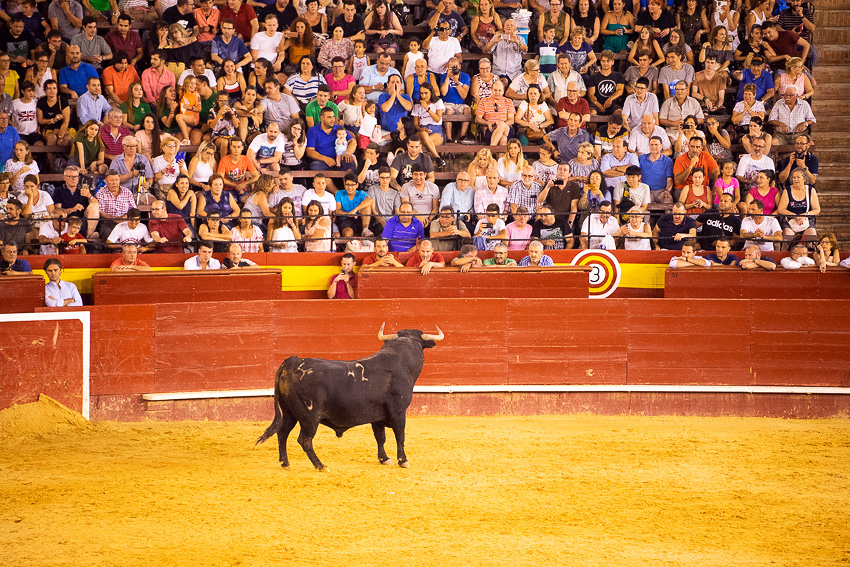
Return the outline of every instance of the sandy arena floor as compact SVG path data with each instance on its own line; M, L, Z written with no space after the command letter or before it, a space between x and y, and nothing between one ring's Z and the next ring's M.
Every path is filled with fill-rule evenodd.
M293 565L368 566L399 564L414 566L494 565L565 566L813 566L850 564L850 421L570 416L566 417L410 418L407 449L412 469L378 465L370 427L358 427L339 439L323 427L316 439L317 453L332 470L328 475L314 471L292 436L289 443L291 471L278 467L276 439L255 448L253 444L268 423L85 423L44 401L0 412L0 566L144 566ZM394 440L388 432L388 453L394 457Z

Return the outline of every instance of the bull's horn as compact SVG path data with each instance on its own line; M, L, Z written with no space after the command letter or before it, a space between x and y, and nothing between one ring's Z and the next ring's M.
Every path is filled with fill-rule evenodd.
M425 340L429 340L437 342L443 340L444 338L444 334L437 325L436 327L439 333L439 335L422 334L422 339Z
M385 341L394 339L398 337L398 335L397 334L385 335L383 333L385 325L385 321L381 327L378 333L378 337L380 341L381 340Z

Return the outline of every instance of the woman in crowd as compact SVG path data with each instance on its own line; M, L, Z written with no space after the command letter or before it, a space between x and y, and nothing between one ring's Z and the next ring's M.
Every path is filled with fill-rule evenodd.
M821 272L825 272L828 266L839 266L840 260L839 245L835 234L830 233L821 237L815 250L813 259Z
M428 70L428 62L424 59L415 60L414 67L414 73L408 76L406 80L406 93L410 96L414 103L419 102L420 92L421 85L430 85L436 92L440 92L440 84L438 78L435 74Z
M314 37L320 35L326 37L328 32L328 19L325 13L319 11L319 0L307 0L306 5L306 10L301 16L311 30L314 38L316 48L321 47L321 43L324 41L324 37Z
M19 85L20 77L17 71L10 69L11 63L11 57L6 53L0 53L0 74L5 80L5 94L9 95L11 99L16 99L20 98L20 92Z
M356 85L356 81L352 75L346 73L347 61L343 58L338 56L331 59L331 72L325 75L325 80L332 92L332 98L338 106L349 97L352 90Z
M752 153L752 141L756 139L764 139L765 143L765 148L762 155L770 155L773 142L773 138L771 134L765 132L763 125L765 121L757 116L752 116L747 126L747 132L742 136L741 141L746 153Z
M355 135L359 129L360 123L365 114L364 108L366 100L365 91L365 86L354 84L346 100L340 102L338 106L340 117L346 128Z
M208 141L202 143L194 157L190 161L188 169L190 184L199 191L210 191L210 180L217 170L217 164L215 158L216 148L214 143Z
M802 59L798 57L794 57L787 60L785 66L786 72L778 74L775 81L775 99L778 100L783 96L788 86L795 86L798 94L798 99L810 101L814 93L812 83L808 76L803 72L804 67L804 63Z
M243 74L238 72L234 62L228 59L224 61L222 74L217 81L217 88L218 92L227 92L231 105L242 99L247 88L247 84Z
M58 95L58 83L51 79L44 83L45 95L38 100L36 107L38 124L46 145L50 146L57 145L66 145L70 143L69 127L71 112L70 107L64 99Z
M240 244L244 253L255 253L264 252L264 239L263 234L259 227L252 222L252 212L244 208L239 214L238 219L238 224L231 229L232 241Z
M146 157L152 162L154 157L161 154L161 142L164 135L160 133L159 126L159 121L152 115L148 115L143 118L141 122L141 127L135 134L138 146L138 152Z
M690 115L685 117L674 141L673 139L674 154L677 157L688 150L688 141L693 137L698 136L705 139L705 135L703 131L698 128L696 116Z
M248 87L254 87L259 97L264 97L266 93L264 88L265 82L269 79L275 78L271 71L271 62L260 57L254 64L254 68L250 73L248 77L247 84Z
M306 128L303 122L299 119L293 119L288 128L282 134L285 139L284 150L282 158L282 164L292 170L300 170L304 168L303 157L306 151Z
M709 116L706 121L706 132L705 136L706 144L706 149L710 154L718 163L723 160L733 159L733 155L731 149L731 138L727 130L721 127L715 116Z
M588 182L589 174L593 171L598 170L600 166L598 161L594 157L593 145L588 142L581 143L577 153L577 157L569 161L570 168L572 175L570 180L575 181L581 186Z
M168 137L161 143L162 155L155 157L152 164L154 173L154 179L158 188L156 194L159 199L165 200L165 199L180 174L188 176L185 160L176 160L179 143L177 139L173 137Z
M572 19L569 14L563 10L563 0L550 0L549 5L549 10L543 13L538 19L537 37L539 41L543 41L543 30L546 25L551 25L555 26L555 40L559 45L564 43L569 36L569 32L573 26Z
M546 99L551 97L547 82L541 75L540 70L540 64L537 60L529 59L524 63L524 72L516 77L510 84L504 95L514 100L517 107L520 101L525 98L528 90L531 85L537 85L542 93L542 99Z
M528 222L530 217L528 209L522 205L518 205L516 214L513 215L514 221L506 225L506 237L508 241L508 250L525 250L531 240L531 236L533 228Z
M180 133L180 129L176 119L179 112L179 106L176 89L171 85L161 91L158 99L157 106L160 122L160 132L176 135Z
M332 225L330 218L325 213L321 204L316 200L312 200L306 207L306 215L302 218L303 224L303 231L305 243L305 250L308 252L329 252L333 250Z
M751 30L754 25L760 25L771 18L772 16L775 3L775 0L753 0L746 4L753 6L751 10L747 14L745 21L745 29L749 38L749 30Z
M574 230L574 234L579 234L582 225L584 221L591 212L598 210L599 204L603 201L611 201L611 192L606 183L602 172L597 169L590 172L586 177L586 182L580 182L582 189L577 203L578 215L573 225ZM575 180L571 176L570 180Z
M774 214L778 208L780 197L780 191L774 186L773 179L773 172L769 170L764 170L757 173L755 187L751 188L746 197L743 203L739 203L739 210L743 213L747 212L749 203L756 199L762 201L764 208L764 214L770 216Z
M398 39L403 32L401 23L397 15L390 10L388 4L384 1L378 1L373 9L366 17L364 23L367 42L367 48L370 52L379 53L385 52L394 53L398 52Z
M687 215L699 215L712 207L712 192L706 183L707 179L704 169L700 167L697 167L692 170L692 183L684 186L680 195L679 200L685 204Z
M202 220L199 226L198 235L200 240L213 241L213 251L216 253L226 253L233 236L231 229L225 226L222 222L220 215L216 212L212 212Z
M651 250L651 244L652 230L648 223L644 222L644 215L640 207L636 206L629 209L627 222L621 226L619 230L612 234L613 237L624 237L624 250Z
M499 184L505 187L509 187L521 179L521 172L529 164L524 157L522 146L518 138L512 138L507 141L506 151L497 161L497 168L500 178ZM501 206L499 210L505 210Z
M303 56L299 63L300 72L294 74L289 77L284 85L283 92L291 95L304 107L316 97L319 85L325 84L324 77L317 73L312 59L308 56Z
M274 216L269 207L268 197L277 181L274 177L266 174L261 174L255 184L251 193L244 203L243 210L250 211L253 223L263 229L266 221Z
M543 187L551 180L555 180L559 163L554 159L555 149L551 144L545 143L540 146L538 159L532 165L535 171L535 181Z
M179 214L190 227L194 234L194 220L197 208L197 198L195 192L191 190L191 186L187 175L180 173L166 196L166 211L170 214Z
M705 7L700 0L687 0L678 9L676 15L677 29L682 31L682 41L692 49L700 45L702 36L709 31L710 27L706 13Z
M238 134L241 139L248 141L250 136L260 132L263 122L264 106L259 102L257 88L249 86L245 88L243 98L237 101L233 105L233 109L239 121L237 128Z
M40 184L37 175L30 174L25 176L24 181L24 193L18 198L24 206L23 212L27 217L31 219L31 225L33 229L39 229L44 221L40 220L49 218L52 214L55 208L54 202L49 193L40 189Z
M470 37L474 45L470 50L479 53L483 52L483 48L491 41L496 33L502 31L502 24L500 16L495 10L493 4L493 0L480 0L477 15L473 18L470 28L471 30Z
M633 65L638 65L637 55L645 51L651 53L651 59L654 59L652 66L661 66L665 61L665 55L660 46L657 40L654 39L654 31L651 25L642 26L642 28L633 44L628 56L628 62Z
M718 64L717 72L727 71L734 59L734 52L730 45L731 37L725 27L721 26L717 26L709 33L707 41L701 47L699 58L700 63L703 64L707 56L714 56Z
M497 169L496 159L495 161L489 148L481 148L468 166L467 171L470 176L471 184L475 190L482 189L487 186L486 176L488 171Z
M635 22L633 14L624 10L624 4L623 0L613 0L613 9L604 15L601 25L601 34L603 38L602 50L610 50L616 54L628 51L628 44L630 40L630 34L634 32Z
M298 243L301 239L301 235L294 211L294 203L292 199L288 197L284 197L276 208L276 216L269 223L269 236L268 243L270 252L293 253L298 252Z
M348 38L344 38L344 29L338 25L334 25L331 37L322 46L317 59L319 65L325 74L329 73L333 70L332 65L332 61L337 57L341 58L346 66L348 61L350 61L354 54L354 49L352 41Z
M474 76L471 81L470 92L473 101L472 106L474 111L482 99L492 96L492 87L495 82L501 82L497 76L492 73L492 63L488 58L483 58L478 61L478 67L479 73Z
M570 60L571 66L575 70L581 75L586 75L590 73L597 59L593 49L592 43L585 36L585 30L582 26L577 26L570 32L569 41L559 48L559 52L566 54Z
M193 134L192 129L198 126L200 122L201 98L198 92L197 77L190 76L185 79L182 89L179 106L179 113L176 117L176 121L183 136L183 143L188 145L188 143L197 144L201 139L192 140ZM196 138L200 138L200 131L196 131Z
M209 189L202 192L198 197L198 204L196 210L196 214L200 217L206 217L216 214L224 225L230 226L238 217L241 209L230 191L224 191L224 179L222 175L218 173L214 173L209 180Z
M516 113L516 123L519 127L518 138L523 146L540 141L545 136L547 129L555 123L550 109L547 104L543 101L540 88L535 84L528 86L526 94L526 100L521 102Z
M170 49L172 46L169 37L169 23L163 20L160 20L155 23L153 28L146 38L144 52L145 56L145 60L149 63L151 55L156 51Z
M288 57L287 64L284 69L286 73L291 73L298 69L298 64L304 56L313 57L316 52L314 37L313 32L307 22L302 16L294 20L290 27L289 36L284 40L286 53Z
M595 45L600 36L600 20L597 14L595 3L588 0L578 0L574 5L572 14L573 26L573 30L580 28L582 29L583 40L590 44L591 46ZM578 71L579 67L573 66L573 68ZM571 39L573 34L570 34Z
M133 131L136 132L142 128L142 124L144 117L153 114L150 105L144 101L144 91L141 83L137 82L132 82L128 89L128 96L127 101L121 104L120 108L124 115L124 124Z
M56 70L49 66L49 57L46 52L37 51L36 66L28 68L25 74L25 80L30 81L35 85L34 96L38 99L45 95L44 85L48 80L52 80L56 81L58 78L58 74Z
M443 145L443 121L442 117L445 110L445 106L442 100L434 94L434 90L429 84L422 84L420 88L420 101L413 108L411 114L415 121L416 126L420 128L420 137L425 148L436 158L440 157L435 146Z
M786 237L797 237L808 238L816 236L816 218L820 211L820 206L817 192L814 187L806 183L807 176L805 170L801 168L796 168L791 173L791 187L784 190L781 194L777 210L778 214L783 215L783 232Z
M71 148L69 165L76 165L80 167L82 172L104 174L108 169L105 163L105 147L100 135L100 124L95 120L89 120L77 133ZM6 170L9 171L9 166L7 162Z
M662 46L662 51L665 55L671 51L675 51L680 54L682 61L692 65L694 64L694 52L691 46L685 42L684 34L680 29L676 28L670 31L669 40L667 43Z

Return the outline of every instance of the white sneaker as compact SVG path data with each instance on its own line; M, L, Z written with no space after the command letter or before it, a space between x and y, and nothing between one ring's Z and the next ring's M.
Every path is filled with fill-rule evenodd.
M374 236L374 233L370 230L368 228L364 228L362 232L362 236L365 237L370 237Z

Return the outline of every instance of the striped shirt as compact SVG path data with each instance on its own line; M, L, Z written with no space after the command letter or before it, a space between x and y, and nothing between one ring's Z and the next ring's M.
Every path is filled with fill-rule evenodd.
M789 109L784 99L781 100L775 104L769 116L769 122L777 121L788 126L791 132L795 131L798 125L807 121L816 122L810 106L807 102L798 98L793 109Z
M506 97L503 97L497 100L494 95L481 100L477 110L484 120L499 122L497 121L507 121L508 117L515 113L515 108L512 100Z
M118 196L113 195L106 186L97 192L96 197L99 203L99 210L115 217L124 217L129 210L136 207L132 193L127 189L122 187Z

